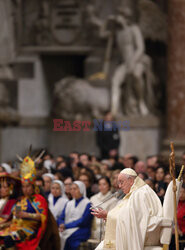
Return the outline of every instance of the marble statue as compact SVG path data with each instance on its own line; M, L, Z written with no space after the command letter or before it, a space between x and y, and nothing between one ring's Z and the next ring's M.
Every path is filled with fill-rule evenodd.
M119 50L121 54L122 59L122 63L117 67L112 78L111 101L111 110L113 115L117 115L117 112L121 111L121 107L119 107L121 98L121 90L120 92L121 85L125 83L126 77L127 75L131 75L135 79L135 83L134 83L136 91L138 104L138 110L141 115L145 115L149 113L147 106L144 100L145 91L144 90L145 86L145 82L143 76L145 68L145 60L144 47L144 43L139 27L135 24L130 23L130 19L129 12L126 13L124 9L115 17L115 21L120 25L120 29L116 32L116 39Z
M121 90L121 86L126 83L127 75L132 76L133 80L133 84L131 84L130 88L134 88L135 96L135 106L132 101L128 100L126 103L125 112L128 115L135 113L146 115L150 112L144 96L148 94L147 92L152 86L153 82L152 82L155 78L152 71L151 61L150 57L146 55L144 49L145 49L143 37L140 29L137 24L132 23L132 14L129 8L119 8L119 13L115 16L109 16L107 20L103 21L96 17L94 11L93 6L89 6L87 10L89 14L90 22L99 27L99 34L101 38L110 37L110 31L106 30L108 22L114 24L114 30L118 49L121 55L122 61L120 65L116 68L111 81L111 110L113 115L115 116L119 113L122 113L121 100L122 93ZM130 94L127 98L134 98ZM150 97L150 103L152 102L151 95Z
M97 87L93 86L86 80L67 77L55 84L53 110L55 114L66 119L76 119L75 114L79 117L96 117L100 116L109 109L115 117L126 115L127 116L136 116L140 115L144 116L150 113L155 113L156 98L154 94L154 85L157 84L157 79L153 72L152 64L152 60L145 52L145 48L144 39L148 38L155 40L165 41L166 37L165 31L165 18L155 3L147 0L138 0L138 4L140 11L140 18L137 23L133 23L132 12L129 8L119 8L115 15L110 15L104 19L99 18L93 5L87 4L86 10L87 18L87 24L96 27L99 38L107 39L107 45L105 51L105 58L102 75L104 80L108 82L107 76L109 75L112 53L115 48L113 40L115 40L116 49L121 57L121 61L119 65L115 67L114 74L110 77L111 84L111 88L104 87ZM147 23L151 27L152 31L148 31ZM150 10L156 11L153 16ZM160 22L158 22L157 17L159 18Z
M62 117L66 119L72 119L77 120L84 119L99 118L103 117L105 113L109 110L109 92L107 88L99 87L94 87L90 85L88 81L81 79L77 79L73 77L68 77L63 79L55 84L53 102L53 114L56 117Z

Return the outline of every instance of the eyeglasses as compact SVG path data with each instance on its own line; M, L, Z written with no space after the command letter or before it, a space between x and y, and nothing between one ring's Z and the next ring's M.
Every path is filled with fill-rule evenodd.
M118 181L117 184L119 185L121 185L125 182L123 181Z

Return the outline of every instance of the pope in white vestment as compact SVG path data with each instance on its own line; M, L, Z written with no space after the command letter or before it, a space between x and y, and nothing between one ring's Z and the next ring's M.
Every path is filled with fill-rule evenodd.
M123 191L126 195L120 203L107 214L105 237L104 241L99 244L96 250L139 250L148 249L149 245L152 250L152 246L160 246L160 241L159 243L161 226L163 219L162 214L162 206L160 201L158 197L154 191L139 177L137 175L135 171L127 168L122 171L118 177L119 186ZM99 213L97 212L92 213L96 216Z

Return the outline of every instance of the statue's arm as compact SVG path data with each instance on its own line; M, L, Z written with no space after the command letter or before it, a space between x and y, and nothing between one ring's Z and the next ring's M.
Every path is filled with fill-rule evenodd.
M134 66L136 62L137 63L140 59L141 57L144 53L145 48L144 43L144 41L140 30L138 26L136 25L135 24L132 28L132 30L135 42L136 48L136 50L134 56L132 60L133 60L133 61Z
M96 27L97 29L98 27L98 30L100 38L106 38L110 36L110 32L111 31L107 30L107 20L104 21L99 18L95 13L95 8L91 5L90 4L87 8L88 19L89 23Z
M89 23L90 23L95 26L100 28L102 25L102 20L96 16L95 12L95 8L93 6L89 5L89 7L88 5L86 11L88 15L88 19Z

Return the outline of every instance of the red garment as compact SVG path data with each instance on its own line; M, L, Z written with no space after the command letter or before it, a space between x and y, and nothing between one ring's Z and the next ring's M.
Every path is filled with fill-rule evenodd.
M36 237L31 240L27 240L18 244L16 244L16 248L19 250L36 250L36 249L38 246L42 236L45 231L47 223L48 211L48 206L47 202L45 198L39 194L35 194L34 197L34 203L32 203L38 214L39 212L41 216L41 225L39 229ZM41 211L42 209L42 213Z
M179 201L177 211L177 217L179 229L183 232L184 235L185 233L185 201Z
M4 208L3 209L2 213L0 214L3 215L10 215L11 213L12 208L16 202L16 200L15 199L11 199L9 200L8 200Z

